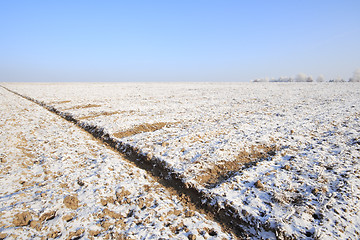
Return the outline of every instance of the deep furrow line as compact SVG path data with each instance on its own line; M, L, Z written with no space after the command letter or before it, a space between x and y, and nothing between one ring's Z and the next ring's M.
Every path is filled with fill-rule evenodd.
M230 231L238 237L243 238L249 237L248 231L251 229L256 229L256 226L249 226L249 223L241 219L241 214L229 203L225 202L224 207L214 203L214 196L204 192L184 182L184 178L178 173L169 168L164 161L154 157L150 159L144 154L142 154L142 151L111 137L104 129L97 126L81 122L73 117L71 114L62 112L50 105L27 96L22 95L14 91L3 86L2 87L8 91L25 99L35 103L83 129L124 156L128 160L135 164L138 167L145 170L153 176L154 176L157 181L166 187L171 189L184 201L191 200L191 205L195 205L200 211L219 223L226 231ZM276 233L278 229L267 229ZM257 223L261 226L263 224Z

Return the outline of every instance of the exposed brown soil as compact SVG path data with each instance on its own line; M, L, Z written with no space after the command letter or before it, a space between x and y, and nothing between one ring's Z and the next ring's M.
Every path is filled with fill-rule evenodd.
M69 100L64 100L62 101L54 101L47 103L50 104L62 104L72 102Z
M79 117L78 119L80 120L84 120L94 118L101 116L108 116L118 114L125 112L126 111L116 111L112 112L101 112L92 114L88 116Z
M196 179L198 183L203 184L209 188L214 187L230 178L235 174L243 169L253 165L260 161L270 158L275 155L279 148L274 145L269 146L261 145L253 145L247 150L241 150L234 160L225 161L221 161L216 163L212 167L202 174L198 175L195 179Z
M74 106L69 108L63 109L66 110L79 109L90 108L101 107L101 105L95 104L85 104L87 105L82 105Z
M0 233L0 240L2 240L6 238L7 236L8 235L4 233Z
M75 213L73 213L63 216L63 220L67 222L69 222L75 218Z
M30 227L36 229L37 231L41 231L41 230L43 226L41 221L36 220L32 220L30 223Z
M255 182L255 187L261 189L265 188L264 187L263 183L259 180Z
M14 220L13 221L14 226L18 227L21 226L25 226L29 225L30 221L32 220L32 216L30 212L23 212L21 213L20 213L16 215L15 216Z
M120 132L114 133L113 136L117 138L122 138L134 135L145 132L151 132L162 129L164 127L167 125L173 124L177 124L175 123L159 122L151 124L147 123L135 126L136 127Z
M80 237L84 234L85 230L84 228L79 228L81 229L76 230L78 231L70 232L68 237L65 239L69 240L73 239L77 239L82 238Z
M55 218L56 214L56 211L49 211L51 212L47 212L42 215L39 220L42 221L47 221L52 219Z
M68 195L70 196L65 197L63 202L67 208L69 208L75 210L77 209L79 205L79 201L77 197L78 196L72 195L74 196Z

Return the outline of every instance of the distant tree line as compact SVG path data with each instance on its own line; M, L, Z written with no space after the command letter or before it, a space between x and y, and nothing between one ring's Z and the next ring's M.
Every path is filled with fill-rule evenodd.
M290 77L271 78L272 79L266 78L255 79L251 81L254 82L324 82L326 81L323 75L318 76L314 81L313 76L309 76L303 73L298 73L294 78ZM357 69L354 73L352 78L349 79L348 82L360 82L360 69ZM330 79L326 82L347 82L343 79L341 78L338 78L334 79Z

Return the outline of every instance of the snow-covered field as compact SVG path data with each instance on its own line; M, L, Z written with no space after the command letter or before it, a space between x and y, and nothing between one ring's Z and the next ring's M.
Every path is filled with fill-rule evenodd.
M232 219L241 219L239 227L254 237L272 238L279 237L333 239L358 239L360 235L360 134L360 85L356 83L263 83L259 84L251 83L81 83L41 84L5 83L5 87L41 102L73 117L84 125L99 126L114 139L144 155L151 161L162 161L166 167L179 176L185 184L207 197L203 199L204 204L216 206L217 209L231 209Z
M219 225L202 214L190 205L186 206L176 194L171 193L157 182L145 171L138 168L115 152L79 128L41 107L1 88L0 90L0 239L80 239L142 239L227 239L233 236L223 232Z

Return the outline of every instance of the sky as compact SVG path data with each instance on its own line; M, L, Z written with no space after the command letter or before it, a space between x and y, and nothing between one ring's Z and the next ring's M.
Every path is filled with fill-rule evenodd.
M316 77L322 74L326 79L341 78L348 79L356 69L360 68L360 1L307 0L279 1L200 0L104 1L81 0L43 1L36 0L28 1L0 1L0 82L19 81L203 81L250 81L257 78L288 76L292 77L299 73L303 73Z

